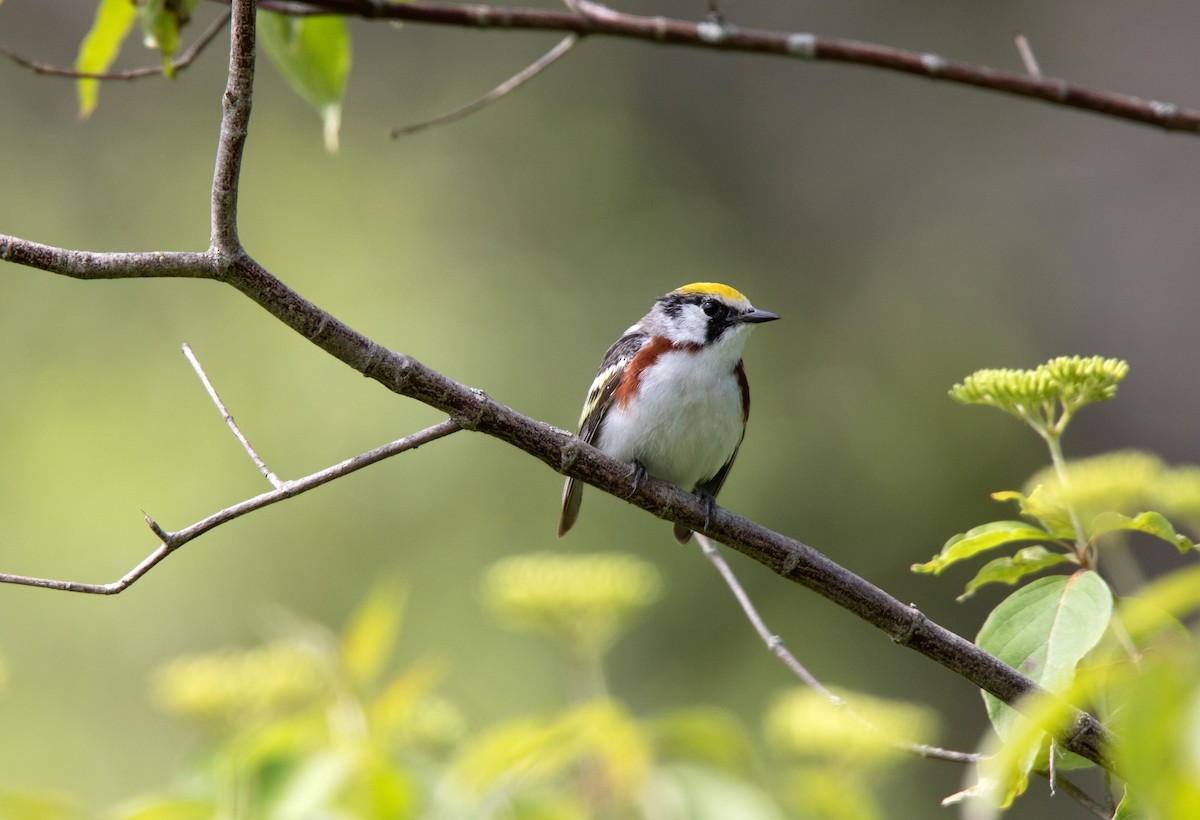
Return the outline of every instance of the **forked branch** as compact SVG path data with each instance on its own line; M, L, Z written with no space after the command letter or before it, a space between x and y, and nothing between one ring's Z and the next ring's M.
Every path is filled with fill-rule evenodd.
M95 254L54 248L0 235L0 258L78 278L189 276L215 279L230 284L280 321L334 357L397 394L416 399L447 414L448 421L220 512L173 534L151 522L161 544L143 563L114 584L92 585L0 574L0 581L106 595L119 592L184 543L229 520L324 483L391 454L464 428L483 433L511 444L559 472L621 497L661 518L678 523L746 554L785 578L806 586L879 628L895 642L919 652L1018 709L1022 699L1045 690L1004 663L806 545L720 508L712 511L693 495L649 476L634 485L627 464L607 456L568 433L521 414L407 356L388 350L309 302L252 259L242 248L237 237L237 184L249 120L254 69L255 0L234 0L230 66L212 194L212 247L205 253L143 254ZM593 11L587 16L530 17L580 34L640 31L646 39L682 43L701 36L696 25ZM716 48L725 43L765 42L835 60L838 43L807 35L780 35L722 28L704 30L703 41ZM1070 729L1059 734L1061 746L1108 767L1109 731L1092 717L1075 709ZM334 5L344 12L356 7L375 16L398 10L449 15L481 24L502 22L497 9L426 4L358 3L342 0Z

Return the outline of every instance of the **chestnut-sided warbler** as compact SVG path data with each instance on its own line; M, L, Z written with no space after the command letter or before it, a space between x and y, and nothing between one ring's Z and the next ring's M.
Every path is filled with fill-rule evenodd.
M728 474L744 436L749 410L749 389L742 361L743 346L753 325L781 318L774 313L754 308L741 292L722 284L705 282L686 285L658 298L649 313L627 330L607 351L587 395L580 419L579 437L612 457L633 463L635 481L645 473L695 492L709 509ZM565 534L577 521L583 485L568 477L564 487L558 536ZM681 545L690 539L692 531L678 524L672 530Z

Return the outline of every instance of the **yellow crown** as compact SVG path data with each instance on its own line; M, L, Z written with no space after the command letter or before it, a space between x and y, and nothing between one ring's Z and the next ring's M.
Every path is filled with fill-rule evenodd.
M724 284L709 282L699 282L686 285L677 289L677 293L698 293L719 296L731 301L749 302L747 298L737 290Z

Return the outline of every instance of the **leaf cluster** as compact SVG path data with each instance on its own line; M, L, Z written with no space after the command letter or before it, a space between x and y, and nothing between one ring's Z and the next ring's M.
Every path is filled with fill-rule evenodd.
M960 403L990 406L1008 412L1042 432L1060 435L1066 424L1076 411L1086 405L1110 400L1128 371L1128 364L1121 360L1097 356L1088 358L1076 357L1057 357L1031 370L999 369L983 369L973 373L949 391L951 398Z
M1073 415L1086 405L1111 399L1129 367L1116 359L1061 357L1031 370L980 370L953 388L950 394L957 402L997 407L1024 421L1047 442L1052 463L1032 477L1022 489L993 493L995 500L1016 503L1023 519L988 522L951 537L930 561L912 566L913 571L933 575L989 551L1014 550L985 564L966 585L961 601L987 584L1023 585L994 607L976 637L977 644L1040 684L1051 696L1018 712L988 693L982 695L996 738L986 742L977 785L947 799L950 803L969 799L967 817L993 817L1027 789L1031 772L1053 773L1092 765L1081 758L1059 752L1049 738L1069 717L1067 704L1088 705L1119 728L1120 745L1114 751L1128 780L1116 817L1132 817L1134 806L1170 807L1147 817L1193 817L1196 797L1177 763L1168 764L1169 778L1141 762L1148 756L1162 762L1162 750L1144 754L1145 744L1167 744L1190 755L1198 745L1195 734L1177 724L1184 703L1200 703L1195 647L1176 615L1200 607L1200 594L1177 595L1149 608L1136 597L1119 600L1099 570L1102 551L1165 542L1186 556L1197 547L1170 519L1195 523L1200 505L1200 468L1169 466L1152 454L1125 450L1070 462L1063 458L1059 439ZM1140 672L1148 657L1156 658L1154 675L1147 677ZM1072 572L1028 580L1053 568L1069 568ZM1136 727L1126 730L1131 713L1139 715Z
M927 708L851 694L857 717L806 689L780 692L763 711L761 733L723 709L701 705L645 717L611 695L567 699L561 706L473 728L460 708L439 692L445 665L425 657L398 667L405 594L395 583L383 583L369 594L339 633L297 621L290 636L257 646L179 657L160 668L150 689L160 708L197 728L203 751L178 786L125 800L104 815L112 820L173 820L222 816L283 817L464 817L512 820L581 820L599 817L644 818L727 817L776 820L799 813L810 818L882 818L888 815L875 796L880 778L898 765L897 741L926 739L936 732L936 719ZM627 628L628 615L655 600L660 584L653 566L627 555L550 555L542 553L505 559L487 571L482 589L498 618L560 648L563 635L579 633L579 621ZM70 798L0 793L0 814L13 820L81 817ZM546 629L554 617L575 625ZM513 614L537 614L532 620L512 619ZM612 633L601 645L605 651L617 637Z
M341 108L352 63L352 45L345 19L339 15L295 16L259 10L257 31L268 57L295 92L318 112L322 119L325 147L331 153L337 153L341 119ZM102 74L110 70L118 57L122 46L136 26L140 27L145 46L159 53L164 76L173 77L175 73L174 59L179 52L183 30L191 20L198 0L100 0L92 25L80 45L75 64L76 70L88 74ZM80 117L88 118L98 105L99 81L91 76L77 80Z

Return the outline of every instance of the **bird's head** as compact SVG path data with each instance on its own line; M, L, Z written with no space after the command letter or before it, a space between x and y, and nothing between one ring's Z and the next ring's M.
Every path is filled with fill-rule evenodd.
M659 297L651 311L641 322L641 329L651 335L664 337L677 345L708 347L733 338L743 338L754 324L777 320L779 316L768 311L756 309L742 293L727 285L709 282L700 282L686 285Z

